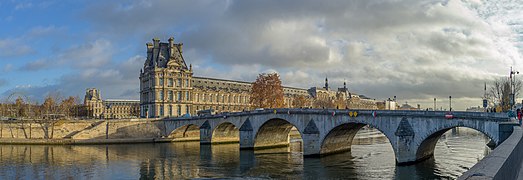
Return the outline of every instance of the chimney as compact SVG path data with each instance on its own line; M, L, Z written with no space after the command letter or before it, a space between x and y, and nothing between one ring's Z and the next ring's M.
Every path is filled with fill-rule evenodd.
M170 37L168 40L169 44L169 47L173 47L174 41L174 37Z
M153 61L153 66L156 66L156 62L158 58L159 50L160 46L159 48L160 39L158 38L153 38L152 41L153 39L153 44L152 57L151 61Z

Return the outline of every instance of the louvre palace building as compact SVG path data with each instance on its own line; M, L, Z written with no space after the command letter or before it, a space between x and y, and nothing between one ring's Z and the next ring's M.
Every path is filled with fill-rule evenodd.
M176 44L171 36L166 43L161 41L157 38L153 39L151 43L146 43L147 53L147 57L139 76L140 84L140 116L152 118L163 117L176 117L188 114L196 114L198 111L212 109L215 113L251 110L250 97L252 82L247 82L194 76L192 65L187 65L186 61L183 56L183 43ZM315 87L307 89L288 87L283 86L284 94L285 106L290 108L293 104L293 100L299 96L304 96L311 100L308 106L312 108L314 100L319 98L332 100L342 95L344 99L352 99L351 108L376 109L376 102L368 98L354 94L349 92L346 86L337 89L337 91L331 90L326 79L325 86L321 88Z

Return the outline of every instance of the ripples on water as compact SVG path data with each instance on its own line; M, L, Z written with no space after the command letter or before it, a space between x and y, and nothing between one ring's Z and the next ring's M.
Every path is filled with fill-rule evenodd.
M455 179L490 152L489 148L485 145L488 139L479 132L466 128L461 128L456 130L451 130L442 136L436 146L435 157L416 165L396 167L393 150L387 139L378 131L370 129L362 129L357 135L351 152L333 155L320 158L302 158L302 154L296 151L301 146L297 143L290 147L271 151L259 152L239 150L239 144L212 145L201 145L197 142L158 144L111 145L75 146L44 146L0 145L0 179L175 179L198 178L221 178L256 179L260 178L295 179L441 179Z

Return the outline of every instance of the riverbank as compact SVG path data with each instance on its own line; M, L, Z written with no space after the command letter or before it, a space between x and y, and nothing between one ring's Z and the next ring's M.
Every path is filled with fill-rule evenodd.
M0 144L24 145L83 145L106 144L123 144L154 143L158 143L175 142L176 140L169 138L144 138L122 139L30 139L12 138L7 139L0 139Z
M122 120L60 120L52 122L24 120L22 121L7 121L0 122L0 144L90 144L110 144L133 143L171 142L176 140L173 137L165 136L162 130L163 126L156 121L151 121L130 119ZM181 138L180 140L186 140L189 138Z

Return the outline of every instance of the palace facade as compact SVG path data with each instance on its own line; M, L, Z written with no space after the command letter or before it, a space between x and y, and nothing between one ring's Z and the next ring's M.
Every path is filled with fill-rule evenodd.
M176 117L188 114L196 114L198 111L212 109L215 113L249 110L252 108L250 102L250 94L252 82L248 82L193 76L193 70L191 65L187 66L186 62L183 56L183 44L174 44L174 38L170 37L167 43L161 42L158 38L153 39L151 43L146 43L147 53L147 57L142 70L140 72L140 116L152 118L159 117ZM325 87L321 88L315 87L307 89L288 87L283 87L285 105L290 108L296 106L294 102L299 97L306 100L306 103L299 107L333 108L331 104L327 107L312 103L319 100L329 102L333 102L340 99L345 103L345 107L336 107L341 108L378 109L374 100L349 92L345 83L343 88L340 88L336 91L330 89L328 85L328 79L326 79ZM93 108L93 111L99 113L101 110Z
M132 100L114 99L102 100L99 90L95 88L88 88L86 92L84 99L84 106L86 111L86 115L91 118L119 119L126 118L139 118L140 107L139 105L141 101L137 100Z

